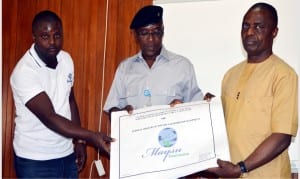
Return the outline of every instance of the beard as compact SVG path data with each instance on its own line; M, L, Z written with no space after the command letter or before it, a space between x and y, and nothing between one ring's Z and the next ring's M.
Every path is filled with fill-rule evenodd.
M46 61L47 61L46 65L47 67L55 69L58 63L57 58L56 56L47 56L46 59L47 57Z
M45 63L47 67L54 69L55 69L58 63L56 55L49 55L46 53L45 53L35 46L35 49L37 53L41 60Z

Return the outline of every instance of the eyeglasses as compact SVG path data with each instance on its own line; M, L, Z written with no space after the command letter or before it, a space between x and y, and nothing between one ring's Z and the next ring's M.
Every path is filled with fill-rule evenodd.
M163 33L164 33L163 30L156 30L152 32L148 31L137 31L137 33L139 36L140 37L143 39L149 38L151 34L152 37L158 38L162 37Z

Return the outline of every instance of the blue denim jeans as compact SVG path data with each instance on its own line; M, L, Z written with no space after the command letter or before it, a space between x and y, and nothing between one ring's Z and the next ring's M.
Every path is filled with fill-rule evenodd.
M72 154L71 155L61 158L42 161L36 160L32 160L19 157L15 155L14 156L14 162L17 178L71 178L78 178L78 172L77 167L75 161L75 156L76 155Z

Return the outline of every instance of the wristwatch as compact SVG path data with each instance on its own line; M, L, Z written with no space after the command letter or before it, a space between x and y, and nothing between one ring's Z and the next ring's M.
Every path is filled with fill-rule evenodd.
M244 162L245 161L241 161L239 162L238 163L238 164L240 168L241 173L240 178L244 178L248 176L248 170Z

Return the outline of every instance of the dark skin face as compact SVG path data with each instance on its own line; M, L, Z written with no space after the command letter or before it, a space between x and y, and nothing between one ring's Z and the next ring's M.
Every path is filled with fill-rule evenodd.
M278 28L274 26L274 21L270 13L264 9L256 8L251 10L245 15L243 20L241 33L243 46L246 51L248 55L248 63L257 63L261 62L265 60L273 53L272 51L273 39L277 36Z
M139 45L142 52L142 56L146 61L150 68L159 54L160 54L162 46L163 32L163 25L162 23L158 23L156 24L152 24L139 28L135 30L135 36L136 40Z
M62 48L63 40L63 35L62 26L59 22L55 21L53 22L41 21L40 23L39 21L37 28L33 29L33 39L35 44L35 48L37 52L39 57L46 63L48 67L52 68L56 68L57 63L57 59L56 56Z

